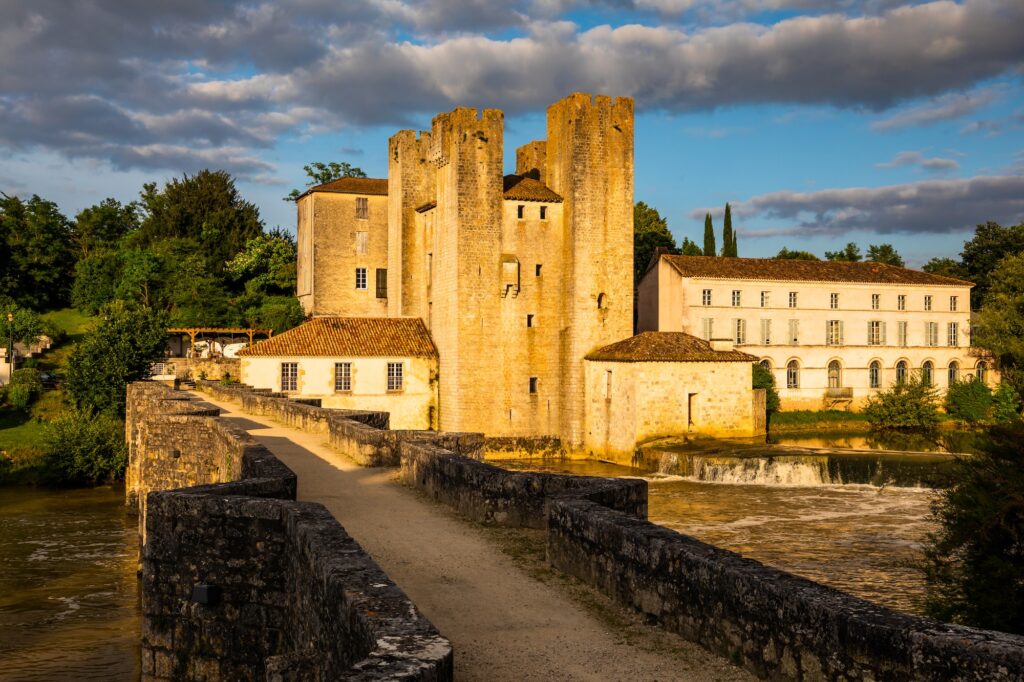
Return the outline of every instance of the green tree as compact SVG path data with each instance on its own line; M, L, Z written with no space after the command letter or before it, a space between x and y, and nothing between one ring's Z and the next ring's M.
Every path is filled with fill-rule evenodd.
M905 263L903 259L891 244L886 243L878 245L869 245L866 260L890 265L898 267L905 267Z
M774 375L771 370L758 363L753 363L752 368L752 387L755 389L764 389L766 392L766 422L770 426L771 417L780 410L781 401L776 387Z
M977 225L974 237L965 243L961 255L961 260L966 279L976 284L971 293L972 307L979 308L986 297L990 283L990 277L1003 257L1020 253L1024 248L1024 224L1005 228L993 221Z
M715 234L713 226L711 214L706 212L704 227L704 240L703 255L708 256L718 256L717 251Z
M992 408L993 398L991 390L983 381L979 381L975 376L967 380L954 382L949 386L944 399L944 403L947 414L953 418L970 424L974 424L988 420Z
M44 433L43 448L43 466L48 483L67 485L91 485L123 479L127 458L127 449L124 437L124 423L109 414L84 414L74 411L67 411L48 424Z
M726 203L723 229L723 244L721 254L724 257L733 257L734 239L730 205Z
M1020 406L1021 402L1017 391L1009 381L1001 381L993 393L992 400L993 407L992 416L993 421L998 424L1006 424L1020 421Z
M124 413L127 383L147 377L151 364L164 355L167 336L164 315L146 307L117 300L102 311L100 323L75 347L69 359L65 388L72 403L82 414L105 413L123 417Z
M929 536L925 546L926 612L937 619L1006 632L1024 634L1024 444L1020 429L996 427L991 430L981 453L955 460L951 486L943 490L933 507L933 516L939 529Z
M356 177L363 178L367 177L366 173L361 169L346 162L330 162L326 163L314 162L304 166L304 170L309 178L305 188L312 187L345 177ZM298 189L294 189L283 200L288 201L296 201L303 192Z
M777 259L786 259L801 260L816 261L820 259L817 256L807 251L797 250L790 250L784 246L774 258Z
M75 268L75 279L71 296L72 305L82 311L94 316L103 307L114 300L122 275L123 264L121 252L106 248L95 248L77 262Z
M968 275L960 262L947 257L934 257L925 264L922 269L925 272L932 274L959 279L967 279Z
M925 383L922 377L916 377L908 381L895 384L891 388L871 396L865 405L863 411L872 428L880 430L899 430L932 429L940 422L940 416L937 409L937 392L933 387Z
M841 251L826 251L825 254L826 259L832 261L838 261L857 262L861 261L863 257L859 248L855 243L850 242Z
M19 306L10 298L0 298L0 344L5 350L11 337L14 341L29 345L36 341L38 337L44 333L44 325L41 317L33 310ZM13 318L8 321L8 313Z
M112 198L107 198L98 204L82 210L76 217L72 232L79 259L87 257L96 249L114 250L121 239L139 227L138 205L134 202L124 205Z
M186 175L168 182L160 192L154 183L145 184L141 201L145 217L140 228L133 234L133 246L144 248L165 240L178 238L192 240L197 246L197 253L203 255L207 271L214 276L220 276L226 262L242 249L249 240L263 233L263 225L256 206L242 199L231 176L223 171L204 170L192 176Z
M1007 255L987 277L989 282L988 291L981 308L972 324L974 344L991 352L1003 370L1016 371L1024 370L1024 254Z
M694 242L685 237L679 249L679 253L682 255L691 256L699 256L703 255L701 248Z
M243 249L226 265L226 271L229 277L243 285L246 291L279 294L288 294L294 291L296 284L296 263L297 255L296 242L291 235L280 230L275 230L249 240Z
M26 202L0 192L0 295L12 298L22 305L41 311L64 306L69 298L74 260L71 243L71 225L54 203L34 195Z
M275 333L280 333L298 325L303 321L305 314L297 299L293 296L283 296L265 295L256 299L256 304L246 308L243 313L245 322L248 326L255 328L266 328L273 329Z
M662 217L657 210L643 202L637 202L634 207L634 284L635 286L646 271L651 259L658 248L664 248L670 253L678 253L675 240L668 228L666 219Z

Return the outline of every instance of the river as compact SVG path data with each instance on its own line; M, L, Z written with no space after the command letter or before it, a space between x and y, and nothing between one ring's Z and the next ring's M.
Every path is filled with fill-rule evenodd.
M652 472L603 462L568 460L528 460L493 462L508 468L583 475L644 477L649 483L649 520L740 554L892 608L920 614L924 592L923 576L916 566L921 561L921 543L933 526L928 510L936 492L924 483L947 458L909 455L892 456L852 455L848 457L793 455L777 457L736 457L681 454L661 466L673 473Z
M111 487L55 491L22 487L0 489L0 681L104 680L139 680L139 620L137 566L137 520L125 514L123 489Z

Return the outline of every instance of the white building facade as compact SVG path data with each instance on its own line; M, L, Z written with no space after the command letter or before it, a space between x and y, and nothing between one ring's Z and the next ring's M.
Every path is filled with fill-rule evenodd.
M907 378L922 376L942 391L952 382L976 375L992 384L994 377L991 360L970 346L970 282L872 262L859 263L662 255L645 275L639 286L638 331L684 331L705 339L731 338L738 349L757 357L774 373L783 409L856 408L875 393Z

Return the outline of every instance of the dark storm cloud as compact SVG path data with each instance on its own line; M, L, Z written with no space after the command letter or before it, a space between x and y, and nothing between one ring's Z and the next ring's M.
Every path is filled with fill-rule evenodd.
M886 234L900 233L933 234L961 232L973 227L981 217L1007 224L1024 222L1024 175L1013 175L949 180L934 180L873 188L829 189L811 192L776 192L757 196L733 206L733 214L749 225L758 219L779 220L791 223L792 227L762 230L750 229L741 231L747 238L798 234L839 235L852 231ZM694 219L702 218L709 209L697 209L690 214Z
M900 7L877 15L887 4L821 0L631 0L637 18L685 12L694 7L717 7L748 14L788 7L838 8L849 13L799 17L768 26L746 23L688 30L670 24L601 26L585 30L558 18L568 9L584 3L544 0L496 3L479 0L404 2L397 0L291 0L273 3L185 0L168 3L127 0L8 0L0 30L0 144L23 149L32 145L73 156L90 156L122 166L170 162L184 149L196 163L213 158L219 146L246 151L227 155L238 165L287 132L320 132L358 124L425 125L429 114L457 105L496 106L514 112L539 109L574 89L635 96L640 109L684 111L766 102L803 103L881 110L911 98L948 95L1019 67L1024 58L1018 27L1024 24L1024 4L1017 0L971 0ZM252 174L268 170L255 163Z

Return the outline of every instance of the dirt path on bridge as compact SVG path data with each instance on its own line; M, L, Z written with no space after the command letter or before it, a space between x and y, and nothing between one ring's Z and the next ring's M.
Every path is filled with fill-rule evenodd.
M458 517L453 511L398 483L394 469L362 468L327 447L322 437L239 412L240 407L197 394L203 400L222 408L224 417L238 424L289 466L298 476L298 499L322 503L454 645L456 680L691 680L703 682L753 679L749 674L686 640L643 623L633 613L619 607L592 588L549 570L543 562L543 531L486 528Z

